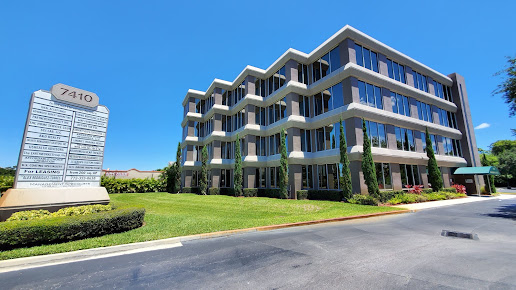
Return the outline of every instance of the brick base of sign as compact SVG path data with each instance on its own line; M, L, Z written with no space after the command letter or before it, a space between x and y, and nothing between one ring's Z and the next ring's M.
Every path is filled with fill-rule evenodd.
M47 188L25 189L9 189L0 199L0 221L4 221L14 213L19 211L44 209L53 212L65 207L95 204L108 204L110 200L108 193L104 187L85 187L83 188Z

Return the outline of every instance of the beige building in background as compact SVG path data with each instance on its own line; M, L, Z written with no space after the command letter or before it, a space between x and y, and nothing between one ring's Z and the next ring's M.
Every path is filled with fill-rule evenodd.
M361 168L361 157L363 150L362 119L366 120L380 189L401 189L408 185L420 184L428 187L425 129L428 129L445 186L449 186L454 182L466 185L469 192L476 192L477 187L483 185L483 181L469 176L453 176L454 168L466 166L480 166L464 77L455 73L445 75L409 57L350 26L346 26L308 54L290 48L267 69L247 66L233 82L215 79L206 91L189 90L183 101L184 111L182 145L183 168L182 181L184 187L195 187L199 185L201 149L206 146L208 150L209 187L233 187L235 137L239 133L243 160L244 188L278 188L280 158L279 147L281 129L286 131L291 197L295 198L296 191L302 189L339 190L339 119L343 121L352 177L352 184L354 193L368 193Z

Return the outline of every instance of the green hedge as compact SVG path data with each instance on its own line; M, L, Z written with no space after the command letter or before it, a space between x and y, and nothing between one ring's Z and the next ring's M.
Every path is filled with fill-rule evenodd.
M220 195L235 196L235 192L234 188L226 188L222 187L224 188L219 188L220 190Z
M308 199L308 190L298 190L296 193L297 199L300 200L304 200Z
M164 180L160 179L149 178L143 179L114 179L116 178L101 176L101 186L105 187L108 193L134 193L157 192L161 192L166 191L166 184Z
M377 199L372 196L369 195L355 194L349 199L348 198L348 202L354 204L367 205L378 206L379 202Z
M440 192L456 193L457 193L457 191L454 187L450 187L448 188L443 188Z
M145 209L141 208L123 208L88 215L60 217L25 221L20 221L4 222L0 223L0 249L9 249L21 247L63 242L99 236L114 233L121 232L141 227L144 221Z
M208 195L220 195L220 189L215 187L211 187L213 188L209 188L208 193Z
M258 188L257 196L260 197L279 198L280 198L280 189L274 188Z
M112 206L108 204L109 205L94 204L96 205L88 205L62 208L57 211L52 213L47 210L32 210L16 212L9 217L6 221L30 220L46 218L58 217L67 216L75 216L91 214L99 212L109 211L113 210Z
M183 193L190 193L199 194L200 192L199 187L185 187L180 191Z
M254 188L245 188L244 187L243 192L244 197L257 197L258 195L258 189Z
M311 200L321 200L338 201L342 201L343 197L343 192L339 190L308 190L308 199Z

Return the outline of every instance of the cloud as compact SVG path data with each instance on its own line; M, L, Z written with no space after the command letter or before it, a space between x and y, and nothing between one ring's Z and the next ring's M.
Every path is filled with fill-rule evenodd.
M474 128L475 130L484 129L490 127L490 124L488 123L481 123L481 124L477 126Z

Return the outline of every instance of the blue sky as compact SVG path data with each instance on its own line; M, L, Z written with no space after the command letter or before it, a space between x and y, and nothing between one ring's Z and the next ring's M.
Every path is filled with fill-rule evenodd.
M489 127L475 130L478 146L484 149L498 139L512 139L510 128L516 128L516 118L509 118L507 106L499 96L493 98L491 94L501 79L492 75L506 66L505 56L516 56L515 23L513 17L516 1L465 1L312 1L187 1L179 3L171 1L3 1L0 5L0 83L2 90L0 109L0 167L16 165L31 93L39 89L49 89L53 84L62 83L95 92L111 112L106 143L104 167L123 170L133 168L149 170L163 167L174 158L181 137L182 101L188 89L206 90L214 78L232 81L247 64L265 69L290 47L308 53L344 26L348 24L425 64L445 74L456 72L465 76L474 126L487 123Z

